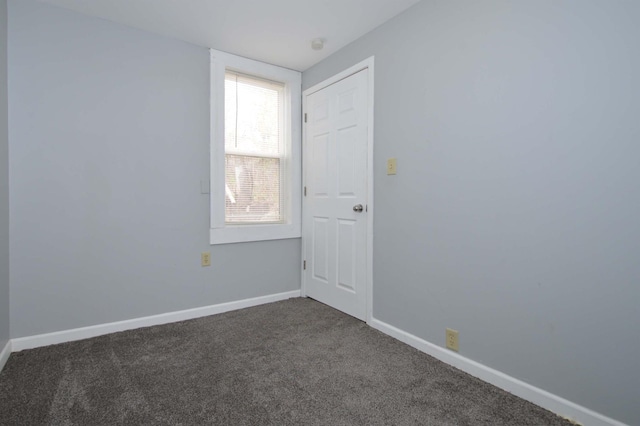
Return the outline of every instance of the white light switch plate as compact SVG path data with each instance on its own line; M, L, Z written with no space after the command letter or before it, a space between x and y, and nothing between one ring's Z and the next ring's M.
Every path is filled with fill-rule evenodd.
M200 182L200 186L201 194L209 194L210 192L210 181L208 180L201 180Z

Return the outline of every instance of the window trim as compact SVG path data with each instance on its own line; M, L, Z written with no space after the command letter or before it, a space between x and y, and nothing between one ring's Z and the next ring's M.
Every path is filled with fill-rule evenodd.
M210 177L211 184L210 199L210 245L220 244L295 238L301 238L301 111L301 73L291 70L211 49L210 56ZM285 159L281 167L283 172L287 172L289 179L285 180L281 193L283 209L286 215L285 222L280 224L225 224L225 187L224 95L225 75L227 70L284 83L284 129Z

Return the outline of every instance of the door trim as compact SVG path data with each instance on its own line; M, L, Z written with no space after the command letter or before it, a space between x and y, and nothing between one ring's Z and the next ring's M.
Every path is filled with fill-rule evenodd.
M303 117L307 110L307 97L312 94L363 70L368 68L368 81L367 94L368 98L367 125L367 211L368 216L367 220L366 269L365 289L366 297L366 323L370 325L373 319L373 241L374 195L373 151L374 139L374 55L351 67L303 91ZM301 266L301 294L303 298L307 296L304 270ZM304 236L303 232L302 239L302 260L306 259ZM302 141L304 150L306 140L306 127L303 122L303 130ZM303 154L303 187L306 187L306 176L304 172L305 167ZM302 198L303 216L303 222L305 215L304 193ZM301 228L304 229L304 221Z

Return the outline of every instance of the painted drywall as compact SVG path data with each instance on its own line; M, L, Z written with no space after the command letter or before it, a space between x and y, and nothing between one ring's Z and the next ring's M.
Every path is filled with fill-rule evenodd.
M0 0L0 351L4 348L10 337L10 308L9 293L10 279L9 234L9 173L8 150L8 110L7 77L7 0Z
M446 326L460 331L460 354L610 417L631 424L640 424L639 390L640 322L640 167L640 78L640 3L585 0L471 1L425 0L302 74L305 89L368 57L375 54L374 243L373 317L444 347ZM397 176L385 175L385 160L397 156Z
M211 305L299 289L300 239L218 246L209 246L209 196L201 193L200 181L209 177L209 55L206 49L30 0L9 0L9 77L11 213L11 337L15 338ZM200 252L211 250L212 267L200 267Z

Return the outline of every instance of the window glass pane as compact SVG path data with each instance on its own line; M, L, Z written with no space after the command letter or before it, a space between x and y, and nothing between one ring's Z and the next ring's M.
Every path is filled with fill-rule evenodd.
M279 154L281 150L281 114L283 90L284 86L281 84L250 77L228 71L225 76L225 147L227 151L237 151L245 153Z
M225 219L227 223L282 223L280 195L280 158L265 158L235 155L225 155L225 164L226 185L225 190Z

